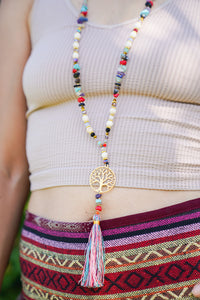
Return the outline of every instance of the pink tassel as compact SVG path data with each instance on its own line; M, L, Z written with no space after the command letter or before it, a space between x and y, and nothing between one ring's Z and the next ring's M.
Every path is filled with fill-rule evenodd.
M86 251L86 257L82 275L81 274L81 278L79 282L82 286L91 288L95 288L102 287L104 283L104 278L105 266L104 264L105 258L104 243L102 234L100 226L100 219L99 215L94 215L93 220L94 222L89 236L88 243Z

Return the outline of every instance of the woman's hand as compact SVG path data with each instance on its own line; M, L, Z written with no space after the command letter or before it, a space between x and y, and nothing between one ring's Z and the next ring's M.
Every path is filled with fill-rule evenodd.
M200 281L199 283L195 285L192 291L192 294L196 297L200 298Z

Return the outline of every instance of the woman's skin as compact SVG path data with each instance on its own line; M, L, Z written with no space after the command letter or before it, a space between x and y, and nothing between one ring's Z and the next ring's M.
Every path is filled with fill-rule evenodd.
M24 94L22 88L22 79L23 69L31 50L30 35L28 23L30 13L34 0L2 0L0 11L0 39L1 43L0 60L0 118L1 122L0 131L0 225L1 230L0 233L0 285L7 264L22 212L24 204L27 198L30 186L28 176L29 176L25 145L27 122L25 118L25 112L27 108ZM31 194L28 206L28 210L33 213L51 219L63 221L86 221L91 220L94 212L94 193L89 186L60 186L34 191ZM160 208L200 197L200 190L196 191L175 191L155 190L115 187L113 190L103 195L103 211L101 215L101 219L106 219L128 215ZM136 18L141 10L144 6L144 0L89 0L90 16L90 22L102 24L111 24L120 23L130 19ZM83 0L70 0L78 12ZM195 296L200 297L200 285L196 285L194 291ZM166 1L167 0L156 0L154 9Z

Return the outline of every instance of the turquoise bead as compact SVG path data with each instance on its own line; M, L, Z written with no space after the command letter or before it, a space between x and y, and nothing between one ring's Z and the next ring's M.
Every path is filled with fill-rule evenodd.
M117 83L121 83L122 79L123 78L116 77L115 79Z
M101 204L102 202L100 198L98 199L96 199L96 204Z
M75 88L75 93L79 93L77 92L81 91L81 87L75 87L74 90Z
M80 67L78 63L77 63L75 64L74 64L73 68L77 70L80 70Z
M86 12L87 10L87 6L83 5L81 8L81 12Z
M124 48L123 52L127 54L129 51L129 49L128 48Z
M145 9L142 11L141 10L140 16L143 17L147 17L149 14L149 10Z
M127 71L126 70L126 66L125 65L121 65L118 67L118 71L123 72Z

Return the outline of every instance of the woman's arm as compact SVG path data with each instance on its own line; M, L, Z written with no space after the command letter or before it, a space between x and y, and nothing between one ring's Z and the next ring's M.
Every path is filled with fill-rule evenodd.
M28 164L25 149L26 123L25 113L26 111L26 103L22 88L22 75L24 66L30 53L31 48L28 27L28 17L32 4L33 0L2 0L0 7L0 287L2 280L9 258L12 247L18 228L24 205L29 193Z

